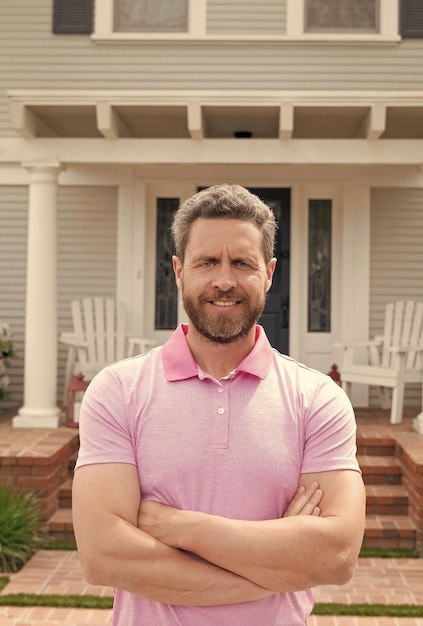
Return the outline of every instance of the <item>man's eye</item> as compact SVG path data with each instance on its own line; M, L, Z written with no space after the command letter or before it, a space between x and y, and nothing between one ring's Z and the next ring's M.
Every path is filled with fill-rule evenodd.
M201 264L202 266L203 267L208 268L213 266L214 264L214 262L212 261L205 261Z

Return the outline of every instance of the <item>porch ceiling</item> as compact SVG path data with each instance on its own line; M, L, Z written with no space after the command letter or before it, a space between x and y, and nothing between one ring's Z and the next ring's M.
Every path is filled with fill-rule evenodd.
M247 133L253 139L405 139L423 139L423 93L381 93L331 92L320 96L314 92L277 92L247 93L237 92L221 94L210 92L126 92L21 91L8 93L12 128L25 138L102 138L113 139L124 138L147 139L221 139L234 138L239 133Z

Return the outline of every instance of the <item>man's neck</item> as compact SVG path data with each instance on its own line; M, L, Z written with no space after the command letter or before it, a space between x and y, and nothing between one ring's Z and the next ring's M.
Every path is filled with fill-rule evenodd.
M248 335L229 343L220 343L209 340L198 333L191 324L188 327L187 342L197 364L202 370L218 380L226 376L236 369L253 348L255 341L255 327L252 328Z

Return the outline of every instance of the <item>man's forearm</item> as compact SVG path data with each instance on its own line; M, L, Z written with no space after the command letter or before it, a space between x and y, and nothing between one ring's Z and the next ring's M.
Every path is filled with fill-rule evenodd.
M313 513L307 515L299 514L281 519L258 521L235 520L193 511L182 511L151 502L143 502L138 523L140 528L171 546L193 552L209 562L239 575L275 592L297 591L321 584L342 584L348 581L352 574L361 544L364 525L364 490L361 478L358 474L349 473L347 477L334 471L330 477L326 476L326 485L333 482L332 494L327 499L323 514L319 517Z
M271 596L271 592L240 576L160 542L126 523L122 520L117 520L111 536L114 536L114 547L108 542L103 545L100 531L89 547L84 547L84 542L80 543L79 550L84 572L89 582L98 585L106 585L123 589L136 595L163 603L190 606L205 606L231 604L256 600Z

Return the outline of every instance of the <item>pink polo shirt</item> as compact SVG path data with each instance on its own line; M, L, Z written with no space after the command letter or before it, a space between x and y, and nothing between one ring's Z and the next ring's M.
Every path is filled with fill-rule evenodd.
M112 462L133 464L137 467L142 497L183 509L196 510L235 519L260 520L280 518L296 491L300 474L344 469L357 471L354 413L346 394L327 376L310 369L271 348L262 327L257 326L255 347L230 376L216 380L200 369L194 360L185 338L187 327L181 324L165 345L154 349L144 355L125 360L105 368L91 383L84 397L80 420L81 444L77 466ZM143 599L116 589L113 626L303 626L313 607L313 591L280 594L259 601L216 607L194 607L172 606Z

